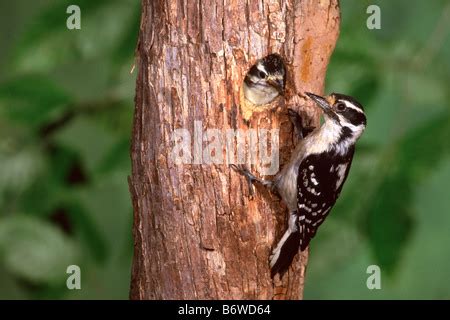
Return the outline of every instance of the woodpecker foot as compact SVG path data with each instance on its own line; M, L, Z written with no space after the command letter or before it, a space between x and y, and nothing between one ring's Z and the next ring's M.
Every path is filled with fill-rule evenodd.
M248 184L249 192L250 197L253 198L254 194L255 194L254 187L253 183L259 179L249 171L246 166L242 165L238 165L232 164L229 166L238 173L246 178Z
M272 181L270 181L262 179L257 178L254 174L250 172L248 168L244 165L239 165L231 164L230 167L238 173L242 175L246 178L248 184L250 197L253 197L255 193L254 188L254 183L256 182L261 184L271 189L273 184Z

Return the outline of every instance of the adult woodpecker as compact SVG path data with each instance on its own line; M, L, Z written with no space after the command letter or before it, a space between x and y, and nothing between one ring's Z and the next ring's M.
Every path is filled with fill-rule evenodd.
M344 183L348 175L355 149L355 144L366 128L366 117L362 105L353 98L344 94L333 93L327 97L323 97L310 93L306 93L323 111L325 123L302 139L293 152L289 161L276 176L273 180L267 180L259 179L244 166L231 165L235 170L246 177L250 185L255 182L260 183L278 193L288 208L288 227L281 239L273 250L270 259L271 277L278 273L282 276L288 269L299 250L305 250L316 233L318 228L330 212L341 192ZM299 115L291 109L289 115L301 137L303 132Z

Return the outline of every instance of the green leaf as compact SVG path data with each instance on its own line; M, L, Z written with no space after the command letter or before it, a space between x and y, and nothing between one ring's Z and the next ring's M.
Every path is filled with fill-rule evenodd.
M417 130L413 131L409 136L407 136L401 146L401 163L407 166L413 177L417 179L422 177L429 173L429 171L437 166L438 161L450 154L450 146L449 142L450 132L450 110L446 110L439 114L431 121Z
M115 49L112 57L115 63L120 64L135 56L134 54L137 43L140 25L141 7L137 1L132 7L131 5L132 10L127 22L127 27L124 31L122 36Z
M61 88L44 76L36 74L23 76L9 81L0 85L0 116L5 116L10 120L19 123L31 126L36 126L41 125L61 115L64 110L66 110L71 99Z
M102 227L98 227L93 221L92 216L94 212L87 211L79 202L78 196L78 192L71 192L74 193L73 200L69 203L65 205L70 215L78 239L83 251L83 258L92 258L95 262L103 266L108 257L110 251L114 251L113 247L108 247L105 240L102 237Z
M99 173L103 174L109 172L113 173L121 170L125 170L130 173L131 169L131 166L129 153L130 147L130 141L128 137L118 142L113 148L106 156L102 164L99 169Z
M118 172L104 177L94 185L81 189L74 197L77 201L87 213L95 228L98 233L107 246L108 253L114 256L120 255L124 249L129 244L128 239L131 238L132 207L127 184L127 172Z
M77 248L73 242L58 229L52 225L30 216L22 215L11 215L0 220L0 258L9 272L35 283L41 283L56 284L65 281L67 276L66 272L67 266L77 263Z
M355 97L364 103L365 107L369 107L372 105L368 102L371 102L377 93L379 89L380 85L378 77L374 74L370 74L366 73L359 81L357 81L349 93L349 95Z
M368 205L366 227L369 243L377 260L380 265L388 274L394 271L403 250L412 231L413 223L411 216L411 183L408 179L408 175L397 172L388 171L385 177L373 194L374 195Z
M0 204L3 202L6 192L10 192L19 193L23 191L39 177L45 167L45 162L44 158L40 152L39 149L34 147L22 148L18 150L7 150L0 145Z
M106 4L99 10L86 9L85 5L81 6L84 17L82 20L82 29L77 33L78 39L77 44L85 58L96 57L106 55L110 56L113 51L122 43L122 39L126 36L131 26L137 22L132 20L136 5L139 7L139 2L135 0L130 0L112 1L110 0L103 3ZM131 54L134 53L135 44L129 48ZM99 28L99 21L103 22Z
M83 23L84 15L96 9L108 1L104 0L95 1L81 0L75 1L65 0L54 3L45 10L37 17L31 20L31 24L27 27L24 35L16 48L15 60L15 64L20 71L47 71L55 66L64 62L79 59L81 55L76 45L77 37L77 31L68 30L66 26L66 21L69 15L66 12L67 7L72 4L80 6L81 10L81 18Z
M103 127L90 119L86 117L78 117L73 121L71 122L65 127L59 131L53 136L53 140L57 143L76 152L81 158L83 163L90 172L94 173L98 165L100 165L110 150L114 147L117 142L117 138L115 134L107 130Z
M446 157L436 165L430 173L426 175L421 183L415 186L414 199L414 212L418 225L410 242L403 263L402 272L399 276L399 286L403 289L399 296L414 299L448 299L450 295L450 288L444 279L450 279L450 257L441 246L450 242L450 235L448 228L450 224L450 197L443 196L443 190L447 190L450 179L450 158ZM420 277L416 276L419 269Z
M450 112L441 113L438 117L421 128L412 132L398 143L390 154L386 154L381 164L376 170L378 175L383 174L376 188L371 194L370 200L366 203L367 213L367 231L372 249L378 261L389 272L393 272L408 238L412 232L413 223L411 215L412 192L414 187L436 167L441 160L450 154L448 139L450 135Z
M111 88L111 78L113 73L113 69L107 55L94 59L79 60L75 63L68 64L52 72L52 79L58 83L73 98L75 112L87 105L89 106L97 104L108 99L110 95L116 94Z
M0 291L0 300L24 300L28 298L26 294L25 288L21 287L4 267L1 263L0 266L0 284L1 282Z
M111 0L99 0L95 1L85 0L64 0L52 5L32 21L16 49L15 64L20 71L47 71L64 64L100 56L108 57L110 51L116 47L118 39L128 27L130 14L132 15L133 4L138 2L134 0L123 1ZM65 11L69 5L79 5L81 12L81 30L69 30L66 25L66 21L69 16Z

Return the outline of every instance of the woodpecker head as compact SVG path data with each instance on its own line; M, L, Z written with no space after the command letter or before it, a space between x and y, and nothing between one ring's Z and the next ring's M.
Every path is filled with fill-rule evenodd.
M255 105L261 105L270 103L279 95L283 95L285 86L286 74L284 63L280 55L276 54L271 54L259 60L251 67L246 76L244 82L244 92L245 98Z
M354 143L361 136L365 129L366 125L366 117L362 105L353 98L344 94L333 93L326 97L323 97L310 93L305 94L312 99L324 112L325 124L330 132L331 131L338 132L338 136L335 143L339 143L343 142L350 143ZM336 130L330 130L334 128Z

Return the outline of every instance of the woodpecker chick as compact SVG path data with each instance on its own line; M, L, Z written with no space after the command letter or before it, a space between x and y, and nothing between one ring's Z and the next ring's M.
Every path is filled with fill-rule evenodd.
M252 66L245 77L243 86L244 90L244 95L247 100L256 105L262 105L270 103L278 96L284 94L286 72L285 71L285 67L282 58L277 54L271 54L257 61L257 63Z
M306 93L323 111L325 121L322 126L303 138L292 153L290 160L275 177L272 181L259 179L243 166L233 168L246 177L249 183L258 182L278 193L289 209L288 228L270 256L271 277L278 273L282 276L288 269L299 250L304 251L331 210L339 196L349 171L352 161L356 142L365 130L366 124L366 117L362 106L350 96L334 93L325 98L311 93ZM297 128L301 127L298 116L294 116L290 110L290 116Z
M284 94L286 78L286 71L284 63L280 55L273 53L257 61L249 70L244 80L242 88L243 99L241 99L241 104L243 116L245 120L248 120L251 116L253 112L258 112L263 111L271 107L269 104L275 100L279 96Z

